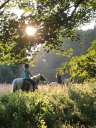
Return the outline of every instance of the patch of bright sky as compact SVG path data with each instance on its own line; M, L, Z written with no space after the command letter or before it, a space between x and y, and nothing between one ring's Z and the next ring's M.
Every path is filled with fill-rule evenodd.
M94 29L94 26L96 26L96 22L94 21L92 21L92 22L82 26L78 27L79 31L80 29L83 30Z
M25 11L21 10L13 9L10 11L18 15L19 18L23 13Z

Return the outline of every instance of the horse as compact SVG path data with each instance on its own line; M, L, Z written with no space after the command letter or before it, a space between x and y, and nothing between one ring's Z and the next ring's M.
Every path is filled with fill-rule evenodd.
M54 85L58 85L58 83L56 82L52 82L49 84L50 86Z
M23 91L27 91L28 93L28 91L33 89L33 87L31 83L29 81L22 78L17 78L13 80L12 85L12 92L14 92L21 89ZM33 78L36 82L35 89L37 89L37 86L40 80L43 81L47 81L47 79L40 73L35 76L31 77L32 80Z
M68 79L64 79L62 82L62 84L66 85L67 87L70 83L74 83L74 79L70 78L72 79L66 78Z
M74 79L69 80L71 79L65 79L63 80L62 81L62 85L67 85L67 87L69 83L74 81L72 80ZM56 86L60 83L56 82L52 82L48 85L52 86L52 85Z

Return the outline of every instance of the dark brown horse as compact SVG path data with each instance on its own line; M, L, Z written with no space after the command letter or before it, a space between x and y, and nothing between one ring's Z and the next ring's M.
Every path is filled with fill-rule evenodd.
M12 92L16 92L14 91L22 89L20 90L24 91L27 91L28 93L28 91L33 89L33 88L32 84L28 81L22 78L16 78L18 79L14 79L12 83ZM47 80L40 72L38 75L34 76L34 81L35 79L36 83L35 87L36 85L35 89L39 88L37 86L40 80L43 81L47 81ZM31 79L33 79L32 77Z

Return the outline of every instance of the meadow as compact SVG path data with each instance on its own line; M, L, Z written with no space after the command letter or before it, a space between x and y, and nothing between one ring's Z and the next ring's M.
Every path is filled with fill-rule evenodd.
M12 89L12 85L10 84L1 84L0 87L0 128L51 128L96 128L96 82L87 83L87 82L83 84L75 84L69 83L69 86L63 85L54 86L50 87L49 85L39 85L37 90L34 92L30 92L28 93L20 91L21 92L10 93Z

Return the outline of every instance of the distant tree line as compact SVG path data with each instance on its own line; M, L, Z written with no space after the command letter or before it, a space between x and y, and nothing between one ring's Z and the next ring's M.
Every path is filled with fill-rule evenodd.
M41 48L40 51L41 54L43 54L43 56L37 56L34 63L32 63L36 66L32 67L30 64L30 68L29 68L32 74L35 75L39 73L42 73L47 78L49 82L56 81L55 75L58 68L62 67L62 62L63 64L70 61L70 58L74 57L72 56L77 56L84 55L88 53L87 49L90 47L93 41L96 37L96 27L93 28L95 29L90 29L85 31L81 30L77 30L77 31L81 38L82 43L79 43L79 41L70 41L70 40L65 38L61 40L64 42L62 43L66 46L63 48L67 49L65 51L66 53L59 51L53 50L52 52L48 53ZM13 79L21 77L23 77L24 64L15 66L11 65L8 66L6 62L4 65L0 65L0 83L5 83L3 82L12 83ZM69 77L70 75L67 73L63 75L63 77L64 79ZM72 51L73 48L73 53ZM42 81L41 83L43 84Z
M13 66L11 65L8 66L6 62L4 65L0 65L0 83L8 82L6 83L12 83L13 79L21 77L22 72L21 71L22 66L20 65Z

